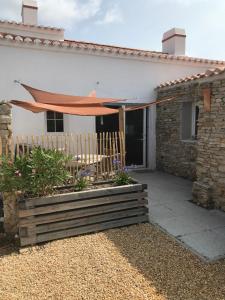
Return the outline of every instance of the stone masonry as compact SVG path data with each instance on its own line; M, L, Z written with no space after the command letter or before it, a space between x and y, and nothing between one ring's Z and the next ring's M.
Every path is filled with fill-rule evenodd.
M196 80L191 83L183 83L169 87L165 87L158 90L158 98L160 98L181 94L176 100L158 105L157 110L157 168L175 175L185 177L193 180L193 200L197 203L205 207L211 208L213 207L225 210L225 73L221 76L216 76L207 80ZM199 115L197 140L189 141L182 141L180 132L181 128L181 116L180 109L182 101L193 101L199 108ZM204 109L202 91L206 87L211 89L211 108L210 112L205 112Z
M166 102L157 106L156 140L157 150L157 169L179 176L193 180L196 178L196 152L197 146L195 140L191 141L181 141L181 106L182 102L197 99L195 87L184 86L167 89L159 90L158 95L158 99L166 98L174 95L183 94L171 102Z
M2 151L4 155L5 153L9 151L10 147L11 139L12 135L11 120L12 122L11 113L11 105L8 103L4 102L0 102L0 135L2 142Z
M202 89L208 85L211 89L211 112L203 112L200 114L199 125L198 152L196 168L197 176L197 182L194 183L193 190L193 196L195 201L207 207L211 207L214 206L225 210L225 76L222 77L210 83L205 83L201 84ZM200 101L200 110L203 111L203 101Z
M3 154L9 153L12 134L11 121L11 105L5 102L0 102L0 139L1 137L0 151ZM0 232L3 231L3 219L4 215L3 210L3 199L0 190Z

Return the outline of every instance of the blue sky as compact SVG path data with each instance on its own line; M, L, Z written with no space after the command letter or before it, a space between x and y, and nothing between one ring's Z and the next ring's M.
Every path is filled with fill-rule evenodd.
M120 0L39 0L39 23L43 25L48 25L62 27L66 29L66 38L89 41L108 44L113 44L130 47L161 51L161 44L162 34L173 27L178 27L186 29L187 39L187 55L225 60L225 0ZM21 4L22 0L0 0L0 18L21 21Z

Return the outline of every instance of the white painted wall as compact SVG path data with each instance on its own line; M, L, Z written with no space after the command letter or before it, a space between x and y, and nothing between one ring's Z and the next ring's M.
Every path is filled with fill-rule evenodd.
M92 90L96 88L96 82L100 82L97 88L97 94L99 97L134 98L141 102L155 99L155 93L154 88L161 83L168 80L174 79L201 71L205 70L210 66L194 63L184 63L173 60L166 62L154 59L141 59L125 57L123 58L118 57L88 54L84 53L66 50L55 50L46 46L38 49L22 45L18 46L10 42L0 42L0 99L11 100L11 99L26 100L32 97L19 85L14 83L15 79L37 88L43 89L49 91L75 95L86 95ZM42 134L46 132L45 113L36 114L26 111L20 108L13 107L13 132L20 135L31 134ZM65 118L65 132L89 132L95 130L95 117L80 117L67 115ZM153 108L149 115L149 122L150 128L148 134L149 141L148 152L148 161L150 169L155 167L155 108Z

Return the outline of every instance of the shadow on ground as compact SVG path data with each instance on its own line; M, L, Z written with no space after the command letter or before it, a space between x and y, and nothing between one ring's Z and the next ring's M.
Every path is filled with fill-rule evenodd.
M6 237L4 234L0 234L0 258L4 256L5 256L9 255L13 253L17 253L19 252L19 248L15 242L11 239Z
M214 263L207 263L202 261L196 256L173 239L168 236L159 229L150 224L141 224L120 229L110 230L105 233L108 239L112 241L126 259L134 267L149 281L149 284L154 286L159 293L164 295L166 299L173 300L189 300L216 299L220 300L225 299L225 260L221 260Z

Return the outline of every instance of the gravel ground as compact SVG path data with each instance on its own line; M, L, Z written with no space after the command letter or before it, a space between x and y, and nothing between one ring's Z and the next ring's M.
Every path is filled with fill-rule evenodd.
M121 229L110 230L105 232L56 241L40 247L27 248L18 253L8 245L0 244L0 300L29 299L51 299L100 300L104 299L121 300L152 300L160 300L164 299L177 300L207 300L221 300L225 299L225 259L209 265L203 262L197 257L158 229L148 223Z

